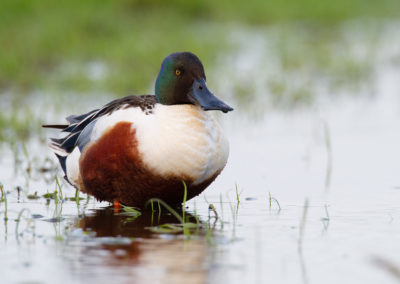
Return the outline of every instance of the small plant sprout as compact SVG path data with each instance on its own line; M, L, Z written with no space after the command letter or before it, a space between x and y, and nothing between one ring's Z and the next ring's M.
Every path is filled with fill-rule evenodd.
M5 208L4 213L4 217L5 223L7 223L8 217L8 212L7 195L6 190L5 190L3 185L0 181L1 200L0 201L3 202L4 202Z
M181 215L164 201L157 198L153 198L148 201L146 205L150 204L154 202L158 202L159 206L159 210L161 213L161 205L175 217L180 223L179 225L173 224L164 224L157 226L152 227L148 228L153 232L158 233L178 233L183 231L184 235L188 238L190 238L191 230L198 229L198 224L189 222L185 212L186 201L187 197L187 191L186 182L182 181L184 189L184 193L182 205L182 215Z
M178 233L183 232L186 237L190 238L190 230L195 229L197 229L197 224L189 222L186 222L183 218L179 213L166 203L164 201L157 198L152 198L146 203L148 204L152 202L157 202L161 205L169 212L175 217L176 217L180 224L164 224L157 226L149 227L150 230L155 233Z
M219 219L218 214L214 205L213 204L209 204L209 213L211 210L214 214L213 218L214 217L217 221Z
M26 160L28 163L26 169L26 174L27 172L29 179L31 176L32 168L31 161L29 155L29 151L28 151L25 143L23 143L22 146L24 155L25 155Z
M183 224L184 223L184 219L179 215L177 211L176 211L170 206L162 200L157 198L153 198L148 201L148 203L157 201L158 202L168 211L175 217L176 217L179 222Z
M140 216L142 215L138 208L127 206L120 204L122 212L118 213L120 215L126 216L129 218L124 219L122 223L122 224L126 224L134 221ZM152 218L151 223L153 223L153 211L152 214ZM114 214L116 214L115 212L114 210Z
M127 206L126 206L122 204L121 203L122 209L124 212L120 214L123 215L124 215L132 217L137 217L141 215L141 213L138 208Z
M55 204L58 204L59 202L58 192L56 188L53 194Z
M275 197L272 197L270 191L269 193L269 209L273 208L272 207L272 201L273 201L277 204L278 208L278 211L282 210L281 209L280 203L278 201Z
M151 210L152 213L155 212L153 204L155 202L152 201L150 202Z
M37 191L35 191L34 194L28 194L27 197L29 200L33 200L40 199L40 197L37 193Z
M79 204L79 189L76 189L75 194L75 201L78 206Z
M218 214L214 205L207 200L206 196L204 196L204 199L208 206L208 227L210 227L210 221L213 217L214 220L212 228L214 229L217 221L220 220ZM211 210L214 214L214 216L211 216L210 214Z
M214 205L213 204L209 204L208 211L208 227L212 228L213 229L215 228L216 224L219 219L218 214ZM211 219L215 219L214 220L212 223L212 227L210 224ZM212 216L211 217L210 212L213 212L214 216Z
M27 208L23 208L19 213L17 219L14 221L16 221L15 234L18 241L19 233L19 228L20 222L24 212L27 212L27 215L30 217L26 217L26 219L28 222L28 228L32 219L31 217L30 219L31 214L30 210Z
M182 206L182 218L185 222L185 210L186 206L187 194L187 187L185 181L182 180L183 185L184 189L184 194Z
M6 198L6 193L4 191L4 187L2 183L0 181L0 185L1 197L0 202L3 202Z
M328 210L328 205L326 204L325 203L324 207L326 215L326 218L323 219L327 220L330 220L330 218Z
M64 200L63 199L62 185L61 185L57 176L55 177L56 185L56 191L58 191L59 197L60 201Z
M237 183L235 183L235 186L236 198L238 205L240 202L240 195L242 194L243 190L239 192Z

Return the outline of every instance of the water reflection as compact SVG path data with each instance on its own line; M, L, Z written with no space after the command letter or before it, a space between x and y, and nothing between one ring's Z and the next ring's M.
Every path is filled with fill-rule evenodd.
M102 281L114 281L121 282L134 280L135 283L144 283L150 281L172 283L186 283L189 278L191 283L206 283L206 271L207 241L201 236L191 236L189 241L181 234L170 235L153 233L149 227L170 223L177 223L177 219L170 214L147 211L142 212L141 216L134 218L117 213L110 208L91 211L91 215L85 216L77 222L76 226L83 230L83 236L71 241L72 246L83 249L77 254L71 255L72 271L76 271L76 266L80 267L79 272L75 277L85 281L88 277L92 282L94 277ZM191 215L188 219L195 219Z

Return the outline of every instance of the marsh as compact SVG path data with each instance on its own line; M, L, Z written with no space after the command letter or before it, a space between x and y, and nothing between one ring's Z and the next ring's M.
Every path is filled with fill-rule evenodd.
M322 6L311 0L302 4L255 1L252 5L212 1L173 2L169 5L156 1L104 1L101 6L95 1L61 3L22 1L1 1L0 8L0 180L1 185L0 270L4 283L146 282L169 283L336 283L340 281L355 283L398 283L400 264L398 234L399 210L400 112L400 59L399 2L387 0L366 6L358 1L339 1ZM202 59L207 75L207 87L236 110L228 115L214 113L230 143L230 154L225 170L202 194L186 202L181 210L154 201L145 211L129 207L114 210L110 204L76 191L63 178L63 174L48 146L49 138L58 134L41 128L42 123L63 122L68 115L83 113L126 95L154 93L154 80L163 58L173 51L192 51Z

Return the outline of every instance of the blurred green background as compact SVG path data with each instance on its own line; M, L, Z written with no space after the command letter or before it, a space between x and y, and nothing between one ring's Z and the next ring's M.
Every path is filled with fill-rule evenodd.
M337 24L350 19L397 18L400 13L400 0L348 0L326 1L314 0L294 1L264 0L246 1L197 1L176 0L172 1L152 0L115 1L107 0L76 0L62 1L40 0L1 0L0 7L0 91L13 89L22 94L38 89L89 91L102 91L116 93L141 92L150 85L158 70L160 63L164 56L174 51L192 50L206 63L212 62L221 50L229 47L221 34L225 32L220 26L229 23L237 25L260 27L287 23L311 26L316 29L328 31ZM93 76L86 75L89 68L96 68L98 77L103 79L93 83ZM106 68L108 74L103 74Z

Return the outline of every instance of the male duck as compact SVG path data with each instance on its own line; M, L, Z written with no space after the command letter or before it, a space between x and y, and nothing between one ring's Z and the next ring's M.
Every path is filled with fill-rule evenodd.
M115 201L132 206L143 207L150 198L157 197L171 204L179 204L183 199L183 180L187 186L187 199L193 198L211 184L224 168L227 161L229 149L228 143L215 119L206 110L220 110L225 113L233 109L213 95L207 88L203 65L196 55L187 52L169 54L163 61L155 85L155 95L129 96L115 100L100 108L82 115L74 115L66 118L68 125L47 125L43 127L60 128L69 135L60 139L52 139L50 146L57 156L68 182L82 191L92 195L100 200Z

